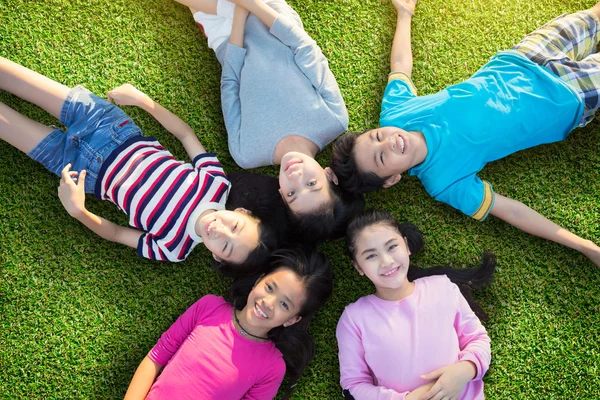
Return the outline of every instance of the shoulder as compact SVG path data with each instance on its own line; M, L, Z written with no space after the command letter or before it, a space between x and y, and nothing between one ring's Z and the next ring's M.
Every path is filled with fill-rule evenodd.
M360 321L365 317L371 314L370 311L373 306L369 299L372 295L359 298L357 301L352 303L345 307L344 311L342 314L338 323L338 327L342 325L348 324L355 325L360 325Z
M434 276L429 276L421 278L415 280L416 284L420 286L423 290L435 290L436 292L449 293L458 287L453 283L450 280L446 275L436 275Z
M207 313L214 311L225 312L231 312L232 307L223 297L210 294L204 296L197 301L193 306L202 310Z

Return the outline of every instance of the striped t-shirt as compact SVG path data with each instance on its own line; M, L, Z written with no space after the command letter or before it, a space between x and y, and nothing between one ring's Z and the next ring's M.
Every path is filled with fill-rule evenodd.
M195 231L195 222L203 212L210 209L224 210L230 183L214 153L199 154L193 161L193 165L176 160L154 137L137 136L128 140L112 152L102 165L97 179L95 194L99 199L111 201L128 215L130 225L145 232L139 239L137 250L141 257L175 262L184 260L202 239Z

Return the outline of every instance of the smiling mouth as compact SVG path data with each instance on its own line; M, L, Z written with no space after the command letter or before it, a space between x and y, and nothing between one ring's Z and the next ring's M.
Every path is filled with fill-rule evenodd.
M263 319L267 319L269 317L263 311L261 307L256 302L254 309L255 313L258 317Z
M397 145L400 150L403 155L405 151L405 141L403 137L399 135L398 134Z
M284 170L287 172L290 168L291 167L296 164L300 164L303 162L299 160L290 160L286 165Z
M208 222L205 226L205 230L209 236L211 232L213 224L216 222L216 219L215 219L210 222Z
M398 267L392 268L387 271L384 273L379 276L385 277L385 278L394 276L399 271L401 267L399 265Z

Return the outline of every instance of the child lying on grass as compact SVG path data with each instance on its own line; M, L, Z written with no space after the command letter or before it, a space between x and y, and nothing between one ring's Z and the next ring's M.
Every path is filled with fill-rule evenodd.
M600 248L590 240L585 240L552 222L524 204L494 192L491 184L478 178L477 173L488 163L529 147L564 140L575 127L584 126L591 121L600 104L600 55L595 52L599 40L600 2L588 10L557 18L529 35L511 50L500 52L469 79L432 95L418 96L411 77L413 63L410 41L411 21L415 3L411 0L392 0L397 10L397 25L391 53L391 71L383 99L380 120L381 127L360 133L350 133L341 137L334 146L331 165L342 187L349 191L362 193L388 187L398 183L403 172L419 177L429 195L478 220L484 220L489 213L527 232L580 251L600 267Z
M204 243L217 261L234 265L242 272L257 268L267 259L273 231L244 209L224 210L230 184L215 154L207 153L189 125L130 85L124 85L109 92L108 98L118 104L139 106L155 117L163 126L180 140L193 163L178 162L155 138L142 136L139 128L122 110L79 86L72 89L4 58L0 58L0 88L37 105L58 119L67 127L67 131L43 125L20 114L0 102L0 138L25 153L61 178L58 195L68 213L103 238L135 248L140 256L150 259L176 261L184 260L198 243ZM117 225L88 211L85 206L85 193L94 193L97 198L111 201L128 215L131 228Z

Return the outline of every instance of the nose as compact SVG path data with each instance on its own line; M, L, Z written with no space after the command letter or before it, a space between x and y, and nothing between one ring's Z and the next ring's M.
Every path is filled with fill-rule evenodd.
M393 265L394 261L392 257L388 254L386 253L381 257L381 261L382 267L388 267Z
M387 140L388 144L388 146L392 149L390 150L395 150L396 148L396 140L395 135L390 135Z
M273 310L276 300L274 295L271 294L263 299L263 307L268 310L271 311Z
M228 231L222 221L218 221L213 225L215 225L213 229L214 229L215 233L215 238L218 238L222 236L227 236Z

